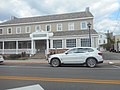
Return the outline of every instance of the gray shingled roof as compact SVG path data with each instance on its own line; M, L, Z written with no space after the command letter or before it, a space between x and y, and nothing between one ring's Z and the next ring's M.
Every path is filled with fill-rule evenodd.
M87 30L78 30L74 31L63 31L57 32L53 32L54 34L53 38L55 36L65 36L78 35L82 35L89 34L89 31ZM30 36L30 34L13 34L11 35L0 35L0 39L14 38L29 38ZM91 34L96 34L98 33L94 30L91 30Z
M0 39L4 39L11 38L26 38L30 37L29 34L13 34L9 35L0 35Z
M11 20L5 21L7 22L0 23L0 25L8 24L12 24L25 23L36 22L45 21L58 20L69 19L82 18L89 17L93 17L93 15L89 12L83 11L85 12L77 12L73 13L59 14L54 15L42 16L33 17L21 18L15 18Z
M77 35L82 35L89 34L89 30L77 30L75 31L66 31L54 32L54 36L64 36ZM97 32L93 29L92 31L91 29L91 34L97 34Z

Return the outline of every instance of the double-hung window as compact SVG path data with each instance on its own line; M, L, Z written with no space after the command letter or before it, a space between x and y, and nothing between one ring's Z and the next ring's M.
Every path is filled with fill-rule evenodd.
M51 25L49 24L47 25L46 26L46 31L51 31Z
M74 23L72 22L70 23L68 23L68 30L74 30Z
M32 32L31 31L31 27L30 26L26 26L25 28L25 32L28 33Z
M36 25L35 27L35 31L40 31L41 30L41 26L40 25Z
M57 31L62 31L62 24L58 23L60 24L57 24Z
M85 21L81 22L81 29L87 29L87 23L88 22Z
M3 30L4 29L0 28L0 34L3 34Z
M12 28L10 27L8 28L7 29L7 34L12 34Z
M21 27L16 27L16 32L17 34L21 33Z

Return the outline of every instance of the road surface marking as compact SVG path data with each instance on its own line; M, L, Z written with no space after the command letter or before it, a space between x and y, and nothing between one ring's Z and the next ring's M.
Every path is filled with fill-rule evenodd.
M17 76L0 76L0 79L5 80L31 80L40 81L44 81L57 82L70 82L83 83L90 83L103 84L120 84L120 80L101 80L91 79L87 79L73 78L54 78L40 77L31 77Z
M29 69L27 68L32 69L71 69L69 70L73 69L77 70L76 69L82 70L80 69L85 70L83 69L87 70L91 69L89 70L97 70L95 69L100 70L109 70L116 69L120 69L120 68L114 66L111 68L112 67L101 68L103 67L98 68L100 67L96 68L95 66L95 68L81 67L46 67L42 66L44 67L38 66L23 66L19 65L21 66L12 65L8 66L0 66L2 69L2 67L5 68L20 68Z
M120 66L114 65L112 66L119 69L120 69Z
M11 89L6 89L9 90L45 90L38 84L36 85L26 86L17 88Z

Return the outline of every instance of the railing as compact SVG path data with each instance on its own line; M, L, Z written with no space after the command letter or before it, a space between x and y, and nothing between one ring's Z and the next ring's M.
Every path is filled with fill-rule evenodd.
M0 50L0 54L21 54L22 52L26 52L26 54L31 54L31 51L33 50L29 49L3 49L5 50L1 49ZM34 53L36 53L36 49L34 49Z

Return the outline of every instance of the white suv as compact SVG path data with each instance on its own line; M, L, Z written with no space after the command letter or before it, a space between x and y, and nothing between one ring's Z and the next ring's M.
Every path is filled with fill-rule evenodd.
M2 55L0 55L0 63L4 62L4 59Z
M51 66L56 67L60 66L62 64L85 64L89 67L94 67L97 65L95 64L102 63L103 63L103 60L102 53L95 48L89 47L77 47L70 49L65 52L65 53L50 55L48 59L48 62Z

